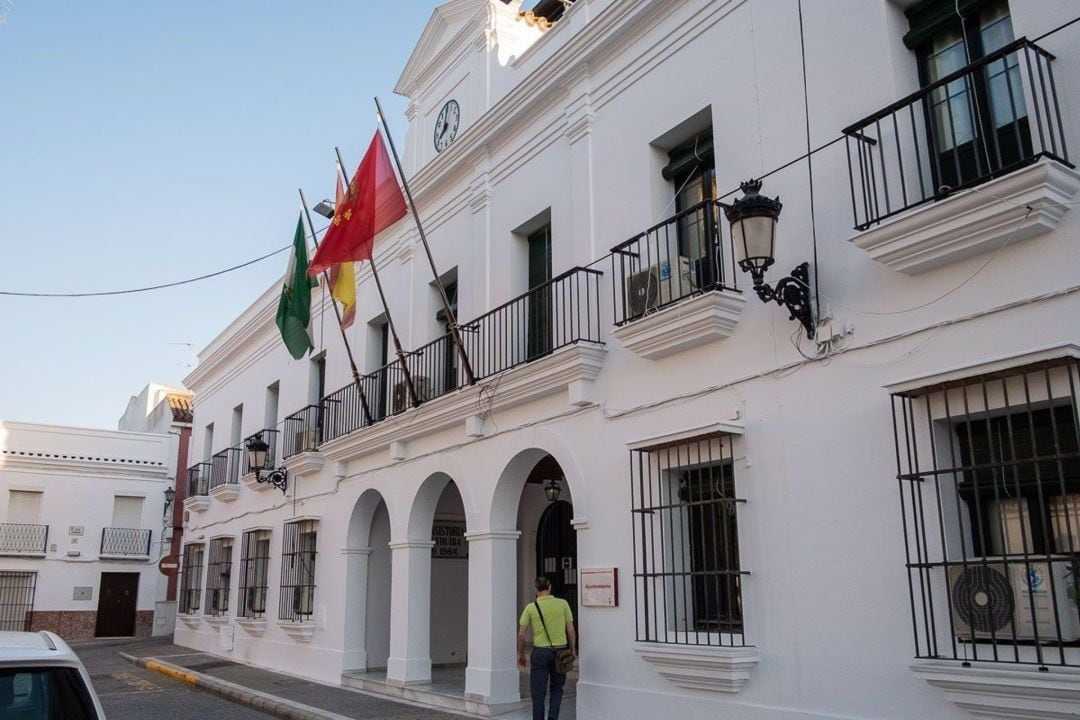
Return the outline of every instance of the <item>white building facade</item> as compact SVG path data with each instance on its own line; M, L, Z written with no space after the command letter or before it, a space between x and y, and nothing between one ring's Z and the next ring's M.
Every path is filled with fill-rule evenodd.
M5 630L53 630L70 642L105 637L148 636L154 631L155 603L165 582L158 569L166 490L170 486L170 436L0 421L0 570L0 622Z
M358 317L349 339L365 379L356 386L322 291L314 301L316 351L291 361L273 323L280 287L271 287L206 348L185 384L197 395L176 641L254 665L483 715L515 711L523 698L514 650L515 624L536 575L548 575L576 610L581 640L580 668L571 699L578 717L853 718L1074 717L1080 710L1078 359L1076 174L1067 148L1077 147L1080 33L1076 25L1029 42L1072 19L1076 6L1065 0L961 1L920 3L878 0L584 0L540 3L528 14L515 2L453 0L436 8L395 89L410 100L402 155L434 260L458 317L464 353L457 353L416 227L408 217L376 238L375 255L406 360L399 360L367 266L358 268ZM761 194L783 200L764 288L742 269L726 214L747 178L761 178ZM243 447L254 436L268 442L271 467L287 472L283 493L249 471Z

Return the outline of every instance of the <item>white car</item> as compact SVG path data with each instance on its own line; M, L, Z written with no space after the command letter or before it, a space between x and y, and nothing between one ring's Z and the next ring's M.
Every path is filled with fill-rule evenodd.
M104 720L105 716L84 666L68 645L55 634L48 632L0 632L0 717L4 720Z

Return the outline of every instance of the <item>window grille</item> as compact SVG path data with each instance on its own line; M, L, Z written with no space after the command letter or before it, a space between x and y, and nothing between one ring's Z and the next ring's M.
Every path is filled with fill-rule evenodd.
M229 537L211 539L209 547L207 566L206 595L204 614L212 616L228 615L230 597L230 587L232 567L233 538Z
M315 587L315 567L317 540L317 520L303 520L287 523L284 527L284 534L279 603L279 620L302 621L312 616Z
M1077 400L1078 360L1063 358L895 394L892 403L916 657L1080 667L1080 425Z
M261 618L265 616L268 585L268 576L271 532L267 530L254 530L243 533L240 566L239 593L237 616L245 618Z
M749 574L739 568L737 509L745 501L736 497L733 468L732 435L714 434L631 452L631 483L634 554L635 558L634 580L637 639L641 641L712 646L745 646L741 593L742 575Z
M203 544L186 545L183 552L181 582L178 609L180 613L187 614L199 612L202 583L202 577L205 549Z
M36 572L0 571L0 631L31 631L36 585Z

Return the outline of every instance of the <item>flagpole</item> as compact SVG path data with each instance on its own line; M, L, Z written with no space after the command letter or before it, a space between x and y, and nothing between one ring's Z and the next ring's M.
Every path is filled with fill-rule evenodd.
M421 240L443 305L444 312L448 320L448 325L453 341L458 348L467 382L470 386L476 382L471 363L462 342L456 315L453 311L447 294L437 270L435 262L412 195L389 128L385 121L380 101L376 95L375 102L379 121L385 131L392 155L396 166Z
M377 268L374 251L374 243L372 249L370 265L378 293L386 315L388 328L394 343L397 356L402 369L403 377L409 397L414 407L418 406L420 402L417 396L404 351L401 345L388 305ZM335 146L335 151L339 165L345 167L339 148Z
M361 376L358 370L345 329L341 324L341 315L336 303L331 295L330 303L333 307L339 328L350 365L354 381L358 390L362 410L366 424L373 424L367 400L364 391ZM318 250L319 245L311 218L309 208L302 189L298 189L303 210L309 227L316 250ZM329 277L326 271L322 271L322 276L324 280L327 293L331 292Z

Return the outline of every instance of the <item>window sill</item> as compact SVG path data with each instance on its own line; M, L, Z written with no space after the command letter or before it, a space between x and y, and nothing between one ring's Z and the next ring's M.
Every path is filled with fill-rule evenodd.
M748 681L754 666L759 662L759 653L756 647L702 647L689 645L637 642L634 647L640 657L652 665L659 674L677 686L690 689L732 693L739 692Z
M196 629L201 624L202 616L197 614L192 614L178 614L177 617L178 621L183 622L189 629Z
M45 551L29 551L7 550L0 550L0 556L11 557L43 558L44 558L48 555Z
M728 337L732 334L740 316L745 299L742 293L730 290L716 290L682 300L661 310L630 321L615 329L613 334L627 349L649 360L657 360L675 353Z
M99 553L99 560L116 561L129 561L146 562L151 558L148 554L134 554L112 553Z
M231 502L236 500L239 496L240 490L238 484L226 483L212 488L209 492L214 499L221 502Z
M1015 232L1013 243L1053 231L1069 209L1068 204L1080 188L1080 174L1054 160L1042 160L979 186L918 207L852 237L851 242L857 247L867 251L873 259L895 270L911 275L916 275L976 255L997 249ZM1027 219L1025 205L1034 208Z
M316 628L316 623L311 621L296 622L288 621L281 621L277 624L284 632L298 642L308 642L313 638Z
M237 625L244 629L247 634L256 637L261 637L265 632L268 623L266 619L262 618L244 618L238 617L235 621Z
M210 625L216 628L219 628L228 623L230 619L226 613L221 615L210 615L204 616L205 621Z
M1080 669L1057 667L1042 672L1035 666L1004 666L998 663L974 663L968 668L956 661L918 660L911 665L912 671L930 685L944 690L946 698L961 708L979 717L1022 717L1028 720L1057 720L1074 716L1080 704Z
M191 512L204 512L209 509L210 503L209 497L204 495L190 496L184 500L184 509Z

